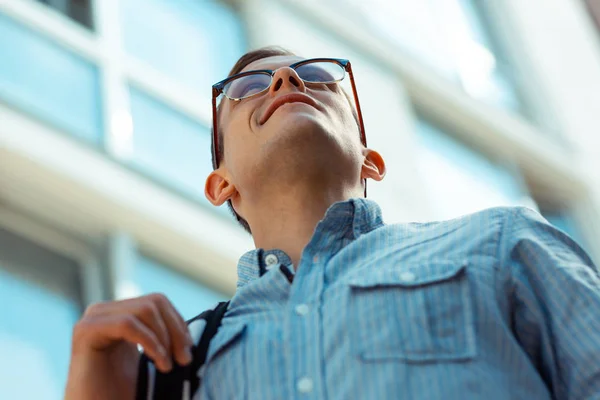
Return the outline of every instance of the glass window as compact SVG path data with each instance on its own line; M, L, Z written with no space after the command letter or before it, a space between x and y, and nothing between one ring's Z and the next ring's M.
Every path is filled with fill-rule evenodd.
M454 45L454 55L457 65L459 79L466 92L474 97L489 103L499 105L510 110L527 115L517 92L516 76L514 76L505 53L501 49L498 42L494 41L489 29L486 25L487 14L483 11L481 2L477 0L457 0L463 13L468 33L465 32L465 45ZM460 50L462 46L471 47L471 51Z
M176 111L154 98L131 87L130 92L131 110L134 128L131 159L130 163L145 172L174 188L180 190L214 209L224 213L228 213L225 207L216 208L205 199L204 192L205 179L212 170L210 146L210 131L207 127Z
M180 81L193 89L206 94L209 100L212 84L222 79L245 49L244 33L237 15L224 5L216 1L206 0L199 1L179 0L122 0L122 27L126 51L137 58L146 62L158 70ZM157 29L157 27L168 27L168 29Z
M209 288L205 286L196 280L143 255L139 255L134 274L134 280L135 284L143 294L157 292L165 294L175 306L185 319L190 319L216 304L217 302L229 299L225 295Z
M418 166L426 194L433 205L436 218L446 219L495 206L529 205L528 197L519 179L508 169L490 160L480 153L453 138L434 125L420 118L417 127L417 133L419 145Z
M74 262L0 228L0 353L4 362L0 362L0 399L62 399L67 376L73 325L81 315L81 307L77 266Z
M373 31L388 41L397 45L432 70L461 85L466 92L475 98L516 111L520 111L520 102L508 69L498 45L492 41L490 33L482 18L483 14L476 0L428 0L424 1L404 0L377 0L366 2L359 0L352 0L350 5L339 0L330 0L336 8L354 15L355 20L362 21Z
M92 13L91 0L36 0L47 5L83 25L91 29L93 24L92 17Z
M12 20L0 12L0 54L2 55L0 65L0 101L4 100L20 109L54 125L58 128L90 143L102 145L101 106L98 69L94 65L61 47L49 39L38 34Z
M598 29L599 31L600 29L600 3L596 0L584 0L590 15L594 23Z

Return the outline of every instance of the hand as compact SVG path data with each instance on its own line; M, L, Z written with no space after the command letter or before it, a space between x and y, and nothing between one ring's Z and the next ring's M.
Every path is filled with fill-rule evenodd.
M73 334L71 359L65 399L134 399L137 377L137 371L139 359L138 344L142 346L146 355L153 360L159 371L168 372L172 367L172 358L180 365L187 365L191 360L191 351L192 342L185 322L169 300L163 294L152 294L136 298L95 304L87 308L83 316L74 327Z

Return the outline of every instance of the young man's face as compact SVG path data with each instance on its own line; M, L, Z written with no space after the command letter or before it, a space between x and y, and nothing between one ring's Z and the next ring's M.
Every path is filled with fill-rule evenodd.
M214 172L236 188L232 200L235 206L237 195L250 198L259 190L266 190L270 184L279 187L303 179L324 179L333 174L338 179L351 181L360 186L364 147L361 145L359 128L353 114L353 109L339 84L305 84L289 65L303 59L295 56L276 56L255 61L244 68L243 71L263 69L276 70L271 87L263 93L238 101L223 98L219 126L223 136L224 148L223 160L219 169ZM274 104L284 98L291 101L274 109ZM215 204L221 203L210 196L207 189L207 196ZM236 207L237 213L244 213ZM207 179L207 188L211 178Z

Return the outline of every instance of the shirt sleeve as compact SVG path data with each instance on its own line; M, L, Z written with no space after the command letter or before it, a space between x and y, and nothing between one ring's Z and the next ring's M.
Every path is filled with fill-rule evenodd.
M510 267L512 291L510 295L512 304L512 323L515 336L537 369L556 399L600 399L600 274L590 258L580 246L566 234L551 225L535 211L521 207L510 210L506 220L501 247L504 258L503 265Z

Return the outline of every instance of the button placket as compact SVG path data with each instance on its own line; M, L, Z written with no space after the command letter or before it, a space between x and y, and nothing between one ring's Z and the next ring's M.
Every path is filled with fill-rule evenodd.
M287 357L290 374L293 378L289 380L290 390L296 393L299 398L322 397L322 383L320 376L312 376L313 373L318 373L320 366L321 353L320 355L322 337L319 334L322 321L318 311L320 295L323 290L323 278L324 270L320 268L309 268L315 262L315 255L308 246L301 259L295 275L296 278L290 294L289 323L289 348L294 357ZM316 259L322 261L322 257Z

